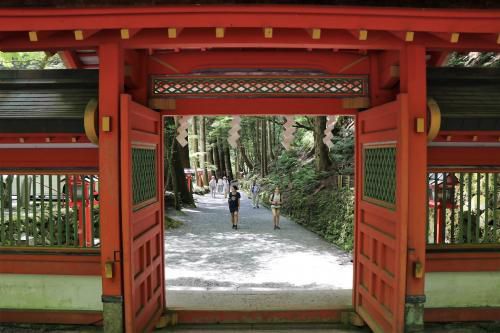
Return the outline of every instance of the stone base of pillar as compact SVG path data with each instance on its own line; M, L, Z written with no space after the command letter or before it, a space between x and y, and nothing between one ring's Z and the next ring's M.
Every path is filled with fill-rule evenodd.
M103 309L103 327L105 333L124 333L123 310L123 297L119 296L106 296L102 295Z
M405 313L405 333L417 333L424 332L424 313L425 295L415 295L410 296L406 296Z

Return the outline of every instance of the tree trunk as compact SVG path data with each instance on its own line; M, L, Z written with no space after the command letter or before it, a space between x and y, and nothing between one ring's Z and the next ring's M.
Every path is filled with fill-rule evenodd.
M260 156L261 158L260 151L260 130L259 132L260 126L260 121L257 119L256 118L255 125L255 132L254 146L253 144L254 149L253 154L255 159L255 163L256 165L260 163L261 163L261 161Z
M241 168L240 167L240 154L238 149L236 149L235 152L235 179L239 179L240 175Z
M175 138L175 134L174 134L172 159L173 163L173 171L172 175L175 179L177 184L177 190L180 194L181 199L184 204L190 205L194 204L194 200L191 192L189 188L184 172L185 165L184 164L187 160L189 164L189 156L184 156L189 153L188 145L182 148Z
M254 168L253 164L252 163L248 157L245 151L244 145L242 144L239 145L240 151L240 153L243 161L246 165L249 170L253 170Z
M266 126L267 130L267 136L266 138L269 155L270 160L274 160L275 158L273 150L272 137L272 127L271 123L266 120L267 124Z
M326 128L326 116L317 116L314 120L314 145L315 163L315 167L317 172L326 171L329 169L332 163L329 157L328 152L328 147L323 143L324 131Z
M266 127L267 128L266 124L266 120L261 120L261 127L260 125L261 133L260 131L261 137L261 176L264 177L267 175L267 145L266 141L267 133Z
M214 163L216 167L215 174L216 172L216 177L217 179L221 177L221 171L222 173L220 157L218 146L216 143L213 143L212 145L213 157L215 163Z
M225 176L227 177L226 167L224 150L223 143L222 143L220 138L218 136L217 138L217 142L218 152L219 156L220 166L219 165L221 177Z
M234 179L234 175L233 175L231 163L230 152L229 144L226 142L224 142L224 151L225 159L224 157L225 162L226 174L228 178L232 180Z
M207 151L207 155L208 163L210 166L210 178L216 175L213 169L213 167L215 164L213 157L213 149L211 145L209 145L209 147Z
M177 173L174 171L176 163L174 163L174 157L175 149L177 144L176 139L176 133L175 129L176 127L176 123L173 117L166 117L165 126L167 129L166 135L169 149L167 159L167 161L165 161L166 171L172 181L172 191L174 194L174 206L176 210L181 210L181 199L179 193L178 186Z
M209 179L208 178L208 172L206 164L207 158L206 136L206 125L205 118L204 116L200 116L199 122L200 126L199 150L201 154L200 155L201 168L203 168L203 182L205 186L208 186Z

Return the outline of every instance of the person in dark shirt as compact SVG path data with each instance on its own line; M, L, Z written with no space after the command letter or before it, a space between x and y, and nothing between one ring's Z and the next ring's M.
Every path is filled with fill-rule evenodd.
M237 229L238 223L240 203L241 194L236 190L238 190L237 186L233 185L231 188L231 192L229 194L228 203L231 216L232 229Z

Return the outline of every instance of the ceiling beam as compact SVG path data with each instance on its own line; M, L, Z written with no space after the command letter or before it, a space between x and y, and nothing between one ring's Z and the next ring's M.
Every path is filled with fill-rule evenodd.
M203 98L203 99L190 98L188 99L175 99L174 102L168 102L166 106L175 105L175 109L162 111L162 115L199 115L201 109L205 115L220 115L235 114L235 109L239 115L270 115L268 114L283 115L304 114L304 110L309 110L312 114L321 115L353 115L357 114L357 110L353 109L344 109L342 103L342 99L328 98L266 98L246 99L244 104L239 98L224 98L222 104L220 99ZM159 106L162 104L151 98L148 105ZM204 107L200 108L201 104Z
M83 66L82 62L76 54L75 51L69 50L65 50L63 51L59 51L58 53L66 68L71 69L75 69L82 68Z
M142 30L141 29L137 29L121 28L120 31L120 38L123 40L127 40L132 38L138 33Z
M74 30L81 29L120 29L124 27L141 29L154 28L165 28L166 23L172 27L199 28L217 27L248 28L308 28L313 27L325 29L408 31L422 31L456 33L492 33L497 34L500 30L500 9L480 10L430 9L422 10L413 8L355 7L287 6L220 6L162 6L135 8L87 8L83 9L37 8L0 9L0 31Z
M126 49L176 49L180 50L188 48L202 49L219 48L270 48L323 49L337 50L341 49L386 50L395 50L403 48L407 43L398 38L393 34L386 31L370 31L368 40L359 40L359 31L353 35L350 31L342 30L328 30L322 29L320 40L312 39L305 29L280 29L273 32L273 38L264 38L261 29L235 29L226 35L224 28L217 28L214 35L214 28L198 29L184 29L181 35L176 38L168 38L164 29L147 29L130 39L121 39L120 33L115 30L102 31L83 40L75 41L73 31L53 31L34 32L33 41L20 38L16 34L6 35L4 39L0 39L0 49L7 51L40 50L54 50L89 47L94 48L103 43L118 42ZM460 35L458 43L451 43L428 33L418 33L418 42L430 50L485 51L500 51L500 46L497 42L497 34L472 34Z
M74 38L79 41L84 40L99 32L101 30L96 29L90 30L83 30L77 29L79 30L74 30Z

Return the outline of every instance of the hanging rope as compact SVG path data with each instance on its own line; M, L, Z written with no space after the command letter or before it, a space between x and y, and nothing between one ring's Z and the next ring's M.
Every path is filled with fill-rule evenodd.
M323 142L329 149L332 149L334 145L332 141L333 135L332 131L337 121L338 117L339 116L328 116L327 118L326 127L324 131L324 135Z
M240 137L240 133L241 127L240 122L241 124L241 117L239 116L234 116L231 121L231 128L229 131L228 143L234 148L236 149L237 147L238 141Z
M286 150L290 150L291 146L292 141L293 143L294 137L294 132L296 131L296 127L294 127L295 123L295 117L291 116L285 116L286 121L285 122L283 126L284 129L283 140L282 144Z
M181 146L184 147L188 144L188 140L187 139L188 135L188 131L189 121L190 121L192 117L190 116L178 116L177 119L178 122L177 133L176 139Z

